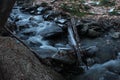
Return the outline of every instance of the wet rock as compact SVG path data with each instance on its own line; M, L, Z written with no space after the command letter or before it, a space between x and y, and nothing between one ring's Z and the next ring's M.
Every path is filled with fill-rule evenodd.
M109 60L114 59L117 57L117 54L115 53L119 52L119 42L117 42L113 40L109 39L110 40L106 40L106 38L101 37L103 38L90 39L86 39L85 41L85 38L82 42L82 44L89 47L90 46L95 46L97 47L93 47L90 51L91 55L92 54L94 54L94 57L96 57L95 60L96 63L103 63ZM93 51L93 53L92 53L91 52ZM89 52L89 50L87 51Z
M107 62L102 65L101 66L105 67L107 70L116 74L120 74L120 60L116 60L118 59L114 60L111 60Z
M120 59L120 52L118 52L117 59Z
M19 33L26 35L27 36L35 36L36 34L36 33L35 29L37 28L28 28L24 30Z
M53 47L47 45L45 46L37 47L33 47L33 51L34 49L36 53L37 52L39 56L43 58L52 57L57 51L57 49Z
M28 26L29 24L29 19L23 19L18 21L17 20L16 25L21 28L20 30L26 27L26 28L30 26Z
M118 60L112 60L110 61L109 61L101 65L99 64L97 64L93 66L87 71L82 75L80 75L74 78L73 80L120 80L120 75L119 77L120 69L120 61ZM113 70L110 70L111 69ZM115 72L116 71L118 72Z
M47 11L53 9L50 7L38 7L34 14L38 15L41 14L45 13Z
M85 61L87 61L87 65L90 66L94 65L95 61L94 59L90 58L89 58Z
M28 39L27 42L30 47L40 47L42 44L40 38L36 37L32 37Z
M54 47L66 47L66 45L60 43L58 43L54 45L56 46Z
M18 28L19 26L19 30L26 29L26 28L35 27L39 26L39 22L40 23L45 20L41 17L43 16L37 15L39 16L25 16L28 18L20 17L19 16L19 21L16 21L16 24Z
M95 52L96 54L99 50L100 49L96 46L91 46L85 49L87 52L89 56L95 56Z
M96 22L93 22L89 23L82 23L78 25L77 24L77 28L79 33L79 35L86 37L84 36L88 37L95 38L101 35L102 33L102 28L100 28Z
M35 16L31 16L29 19L30 22L33 22L40 23L44 21L43 17L41 15L37 15Z
M113 32L115 33L111 33L111 37L114 39L116 39L120 38L120 32Z
M23 12L31 13L32 10L34 13L37 7L22 7L20 10Z
M42 12L44 8L45 7L38 7L37 10L38 12Z
M100 34L100 32L96 31L93 29L89 29L88 32L87 36L88 35L90 37L98 37Z
M84 35L88 32L89 26L88 25L84 25L82 29L81 30L81 34Z
M102 63L111 59L115 59L117 55L116 56L117 49L116 51L116 46L112 46L112 43L108 45L109 44L101 43L101 46L99 46L99 50L96 54L96 56L100 59L100 63Z
M48 11L43 15L45 16L43 16L45 20L54 20L56 16L57 18L59 16L61 12L59 12L51 10L52 11Z
M62 33L63 33L62 27L61 29L57 24L48 22L44 24L45 26L44 25L45 28L38 33L45 38L50 38L48 37L56 36Z
M60 19L55 22L57 22L61 24L67 23L65 22L68 20L64 19Z
M69 50L71 49L66 50L62 49L60 49L51 57L65 62L72 64L74 64L76 60L74 54L73 56L73 51Z
M56 24L63 29L66 29L67 28L66 25L62 24Z

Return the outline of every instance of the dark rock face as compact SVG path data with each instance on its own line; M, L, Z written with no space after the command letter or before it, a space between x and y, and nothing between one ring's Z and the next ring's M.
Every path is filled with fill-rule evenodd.
M92 38L96 38L102 35L104 31L102 27L100 27L102 26L97 23L100 23L93 20L94 21L83 21L81 20L78 24L77 26L78 30L80 36L86 36Z
M8 37L0 37L0 66L1 64L0 69L0 80L65 80L60 75L52 70L51 70L40 63L40 61L36 58L34 54L32 53L25 47L21 44L17 43L16 40Z

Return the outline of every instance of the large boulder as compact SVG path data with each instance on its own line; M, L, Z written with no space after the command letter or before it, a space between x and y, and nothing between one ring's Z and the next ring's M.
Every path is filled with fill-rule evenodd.
M0 80L64 80L61 75L60 75L56 72L48 68L42 64L40 62L35 56L34 54L30 52L27 48L20 43L18 43L18 41L12 38L8 37L0 37Z

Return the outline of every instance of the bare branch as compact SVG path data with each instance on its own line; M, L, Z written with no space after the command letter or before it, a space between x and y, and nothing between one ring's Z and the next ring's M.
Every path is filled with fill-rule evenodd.
M68 31L70 38L71 45L73 46L76 56L77 60L78 67L81 63L82 65L85 64L85 65L87 64L82 61L82 57L84 53L84 52L81 48L80 39L77 31L75 19L73 18L71 18L71 23L72 24L68 23Z

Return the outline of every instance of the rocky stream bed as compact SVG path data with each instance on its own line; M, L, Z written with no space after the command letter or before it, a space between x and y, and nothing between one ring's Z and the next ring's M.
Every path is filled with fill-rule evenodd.
M73 53L74 52L69 52L70 48L71 50L72 48L69 41L69 35L67 29L69 27L66 22L69 22L70 16L67 15L62 12L53 10L51 7L44 4L43 4L32 7L23 7L16 5L14 7L10 16L8 20L8 25L14 34L16 35L22 40L31 48L35 51L37 52L40 57L45 58L50 57L59 60L64 61L71 64L75 62L75 58L68 55ZM77 23L76 25L81 42L81 47L84 49L88 52L87 57L85 58L88 64L89 69L84 71L83 73L79 71L81 69L77 69L73 67L69 69L65 69L66 71L69 75L71 80L120 80L120 18L112 19L101 18L97 20L86 18L84 19L76 19ZM58 68L58 66L62 66L62 65L58 63L56 68L58 72L59 72L63 71L61 67ZM84 68L84 66L81 67ZM55 68L55 63L54 66ZM68 65L67 68L69 67Z

